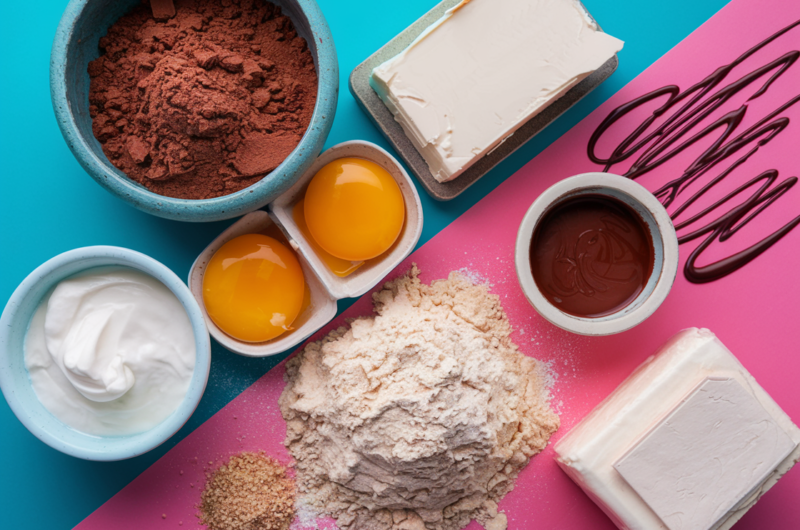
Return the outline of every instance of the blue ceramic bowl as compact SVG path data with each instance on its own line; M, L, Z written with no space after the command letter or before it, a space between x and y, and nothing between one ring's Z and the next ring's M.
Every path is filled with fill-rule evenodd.
M337 57L330 30L315 0L272 0L293 20L299 35L306 39L313 56L319 81L316 106L309 126L300 143L278 168L253 185L238 192L218 198L202 200L176 199L155 194L129 178L109 162L93 134L88 99L90 80L87 70L88 63L99 56L98 42L112 24L138 4L141 0L70 0L57 29L51 53L50 77L51 97L57 121L65 140L80 164L97 182L118 197L135 207L157 216L182 221L207 222L237 217L262 207L287 190L305 171L319 154L331 128L337 103L339 78Z
M183 281L164 265L146 255L123 248L107 246L94 246L72 250L56 256L35 269L18 287L9 300L0 318L0 387L11 409L28 430L45 443L64 453L87 460L108 461L127 459L144 453L160 445L180 429L195 410L205 389L210 369L210 339L200 307ZM196 349L195 367L188 392L176 410L160 424L143 433L121 436L98 436L82 433L61 422L44 407L35 394L24 360L24 342L33 314L45 295L61 281L87 269L107 266L123 266L141 271L159 280L175 294L185 309L193 326Z

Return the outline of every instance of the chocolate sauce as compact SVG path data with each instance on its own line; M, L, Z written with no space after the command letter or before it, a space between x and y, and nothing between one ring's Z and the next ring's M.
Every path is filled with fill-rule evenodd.
M653 193L668 208L674 206L671 216L678 232L703 220L699 227L679 235L679 242L683 243L702 237L706 237L689 257L683 273L693 283L704 283L721 278L737 270L758 256L800 224L800 216L796 217L764 239L746 249L706 266L697 266L698 257L715 241L723 243L794 186L798 180L794 175L779 182L778 170L772 169L765 171L732 190L722 198L690 218L677 222L678 217L691 205L713 188L723 182L738 167L788 127L790 118L780 115L800 101L800 94L790 99L749 128L738 132L750 101L762 95L800 56L800 51L791 51L753 70L716 91L712 92L739 65L760 49L800 25L800 20L787 26L745 52L731 63L720 67L704 79L684 91L674 85L662 87L633 100L613 110L594 132L588 144L588 155L593 162L605 165L604 171L634 155L639 155L624 175L635 180L707 137L713 142L678 176ZM663 98L667 100L652 113L604 159L594 152L599 139L620 118L649 102ZM737 93L756 83L762 83L742 106L725 114L702 128L700 123ZM704 176L708 181L698 190L685 197L687 188ZM653 122L673 109L674 113L652 132L646 133ZM710 171L729 159L733 161L717 175L707 176ZM717 218L708 221L712 213Z
M588 194L567 199L551 208L538 223L530 247L530 258L533 277L539 289L548 301L566 313L581 317L600 317L614 313L630 304L643 290L653 271L654 250L651 236L646 224L630 206L616 199L604 195Z

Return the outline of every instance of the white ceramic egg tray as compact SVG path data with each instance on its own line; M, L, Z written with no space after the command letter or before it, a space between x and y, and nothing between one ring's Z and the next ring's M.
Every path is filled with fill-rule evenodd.
M374 287L412 252L420 237L423 224L423 210L418 193L408 174L393 156L377 145L364 141L348 141L332 147L322 153L295 185L269 205L269 213L261 210L247 214L217 237L196 259L189 273L188 286L201 307L211 335L226 348L238 354L253 357L264 357L279 354L299 344L333 319L337 311L336 300L361 296ZM309 182L320 168L331 161L343 157L357 157L375 162L387 170L397 182L405 200L405 223L397 240L387 252L367 262L347 277L337 277L315 252L293 219L292 209L304 196ZM294 322L294 329L272 340L259 343L250 343L238 340L225 333L210 319L203 304L202 283L206 265L217 250L228 241L241 235L267 232L273 224L279 228L297 254L311 295L311 303Z

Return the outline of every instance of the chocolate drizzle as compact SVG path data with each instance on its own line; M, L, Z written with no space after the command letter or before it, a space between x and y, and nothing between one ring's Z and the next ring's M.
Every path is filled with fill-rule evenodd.
M683 243L702 237L706 237L688 258L684 271L687 279L694 283L704 283L724 277L747 264L800 224L800 214L766 238L744 250L706 266L697 266L698 257L715 241L724 242L746 225L796 184L799 178L793 176L778 182L778 170L770 169L746 182L692 217L676 223L677 218L691 205L724 180L762 147L786 129L790 118L780 115L800 101L800 93L748 128L735 135L748 109L747 103L764 94L777 79L798 60L800 51L788 52L712 93L735 68L759 50L799 25L800 19L782 29L750 49L732 62L717 69L703 80L682 92L678 86L670 85L654 90L615 109L594 132L588 144L588 156L593 162L605 165L604 172L634 155L638 155L624 176L636 179L669 160L704 138L717 136L713 143L677 177L653 193L668 209L682 197L687 188L727 159L735 158L730 165L677 205L671 215L677 231L681 231L702 220L732 201L742 201L714 219L688 233L679 235L679 242ZM604 159L595 154L596 144L605 132L623 116L649 102L667 96L666 102L655 110ZM766 77L765 81L742 106L725 114L695 133L699 124L736 94ZM646 132L654 121L674 109L678 109L651 133Z

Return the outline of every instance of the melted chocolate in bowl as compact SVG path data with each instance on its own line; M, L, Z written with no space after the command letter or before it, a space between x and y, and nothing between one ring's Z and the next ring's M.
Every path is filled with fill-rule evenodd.
M597 194L586 194L569 198L557 204L544 214L535 229L530 247L530 258L533 277L538 288L548 301L565 313L584 318L597 318L615 313L632 303L646 286L654 268L654 248L651 234L645 222L630 206L615 198Z

